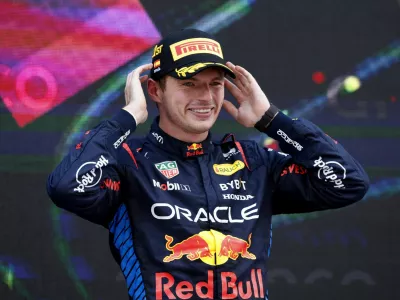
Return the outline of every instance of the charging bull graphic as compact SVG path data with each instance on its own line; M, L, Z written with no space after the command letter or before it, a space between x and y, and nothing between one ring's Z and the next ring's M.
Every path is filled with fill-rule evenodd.
M214 230L209 231L203 231L188 238L174 245L170 245L173 243L173 239L170 235L165 235L166 243L166 250L173 252L162 260L165 262L170 262L177 259L180 259L184 256L191 261L199 259L210 265L219 265L228 261L228 259L237 260L239 257L253 260L257 257L248 251L251 245L251 232L248 237L248 241L230 235L226 235Z
M178 243L171 247L171 243L173 242L173 238L171 236L165 235L167 241L166 246L167 250L172 251L172 254L164 258L163 262L168 262L172 261L176 259L181 259L185 254L188 259L192 261L197 259L201 257L213 257L209 249L207 242L202 238L198 235L194 235L183 241Z
M251 232L248 237L248 242L246 242L246 241L230 235L226 236L224 240L222 241L221 245L221 249L219 253L219 256L227 256L231 259L236 260L240 254L242 258L252 259L256 259L256 256L248 251L248 247L249 249L251 245Z

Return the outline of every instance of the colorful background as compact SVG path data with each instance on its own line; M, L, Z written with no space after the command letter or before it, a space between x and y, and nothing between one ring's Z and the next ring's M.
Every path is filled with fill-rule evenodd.
M400 191L400 2L393 0L364 0L342 1L326 0L234 1L184 1L82 0L20 1L2 0L0 4L0 188L0 299L81 300L127 299L127 292L123 278L108 249L108 235L105 230L55 208L47 196L45 186L47 176L70 146L74 145L83 132L112 115L124 105L123 90L127 74L137 66L150 61L153 47L167 32L186 27L193 27L215 33L224 48L224 56L236 64L246 67L257 79L271 101L294 117L308 118L341 143L364 165L371 179L371 188L362 202L343 210L301 215L275 217L270 269L270 299L400 299L399 275L400 271L399 205ZM229 131L241 138L252 139L270 147L277 147L270 139L254 130L241 127L223 112L213 131L216 138ZM136 131L137 136L145 134L156 111L155 104L150 103L150 119Z

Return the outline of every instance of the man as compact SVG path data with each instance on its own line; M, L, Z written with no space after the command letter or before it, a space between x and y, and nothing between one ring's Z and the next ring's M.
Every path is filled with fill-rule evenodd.
M242 67L224 61L221 46L212 35L197 30L187 29L170 35L155 46L151 64L141 66L128 75L125 91L126 106L110 120L105 121L86 133L78 150L73 148L49 177L47 187L48 193L56 205L109 229L112 253L125 276L130 299L267 299L267 271L266 266L271 244L271 218L274 214L307 212L345 207L362 199L368 188L368 177L358 162L346 152L344 148L309 121L289 118L271 104L251 74ZM277 140L285 154L261 148L253 141L239 141L230 133L220 142L211 141L210 131L223 106L237 122L247 127L254 127ZM129 136L148 118L146 101L141 85L145 80L150 98L157 103L160 116L155 119L148 135L144 138L134 139ZM239 108L224 99L224 86L237 99ZM150 69L150 76L139 76ZM233 83L224 76L232 77Z

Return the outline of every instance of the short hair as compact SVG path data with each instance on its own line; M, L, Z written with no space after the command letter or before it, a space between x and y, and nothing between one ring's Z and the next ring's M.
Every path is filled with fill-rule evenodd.
M166 89L166 77L168 76L164 76L162 77L158 80L156 81L159 83L160 87L163 91Z
M164 76L157 80L158 84L159 84L162 91L165 91L166 87L166 80L167 76L168 75ZM159 108L158 103L156 103L156 106L158 110Z

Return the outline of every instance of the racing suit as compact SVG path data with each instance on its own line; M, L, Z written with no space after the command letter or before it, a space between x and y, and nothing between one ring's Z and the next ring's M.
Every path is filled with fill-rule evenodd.
M279 142L282 153L261 147L254 141L239 141L230 133L220 142L211 141L211 133L203 142L190 144L175 139L161 130L156 117L148 135L142 139L130 136L136 129L134 118L122 109L112 119L104 121L85 134L81 142L75 146L50 175L47 184L48 195L56 205L85 219L104 226L109 230L111 250L125 277L130 299L267 299L267 262L271 245L271 219L274 214L309 212L344 207L362 199L368 188L368 177L358 162L338 143L308 120L292 119L280 112L264 132Z

